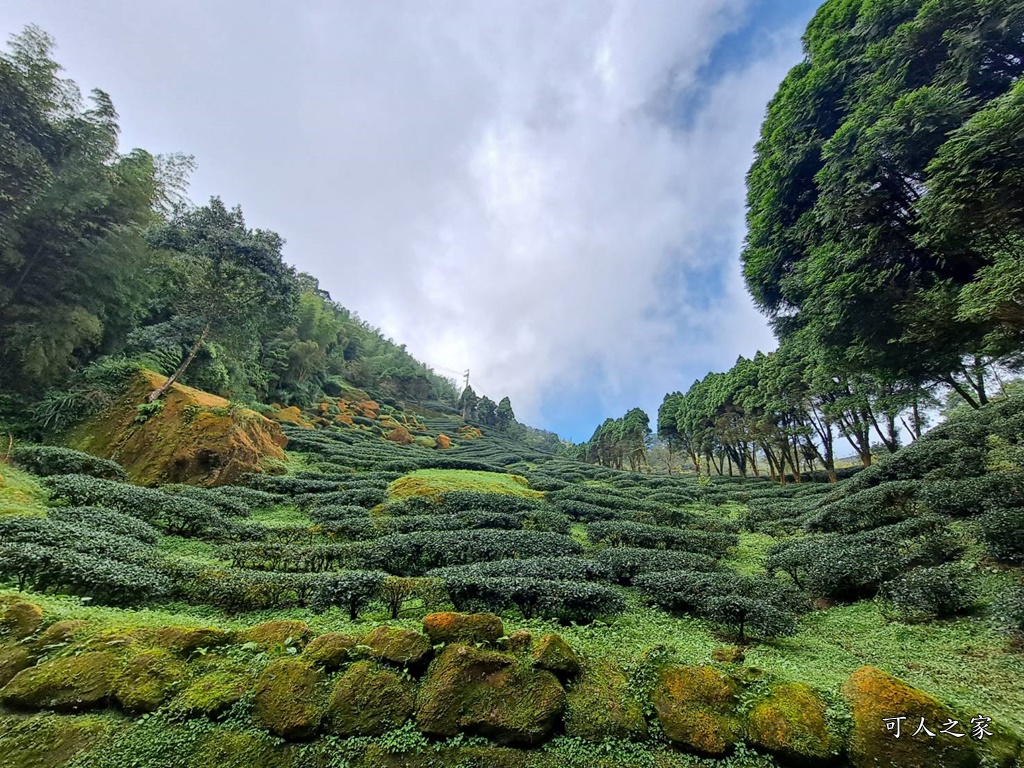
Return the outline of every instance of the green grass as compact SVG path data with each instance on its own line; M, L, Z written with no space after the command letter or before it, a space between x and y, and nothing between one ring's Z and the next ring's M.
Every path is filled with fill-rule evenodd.
M259 523L267 527L275 527L295 525L306 526L312 526L312 521L308 516L296 507L289 505L280 505L274 507L252 511L249 520Z
M771 546L776 543L777 539L766 534L745 532L739 534L739 544L722 560L723 564L740 574L747 575L759 575L765 572L764 565L767 557L767 553Z
M470 491L482 493L494 493L537 498L543 497L543 493L529 489L527 479L517 475L471 470L453 470L426 469L414 471L392 482L388 489L388 496L392 498L401 498L415 496L437 496L449 491Z
M158 543L157 548L160 553L173 556L179 559L200 563L217 564L222 563L217 556L217 546L213 543L201 540L176 536L163 536Z
M47 495L34 476L7 464L0 463L0 516L7 515L23 515L40 516L45 514Z

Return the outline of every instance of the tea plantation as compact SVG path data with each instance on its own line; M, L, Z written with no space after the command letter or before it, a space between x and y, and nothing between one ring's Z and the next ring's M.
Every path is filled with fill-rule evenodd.
M435 411L408 419L422 437L451 436L448 450L389 441L380 425L288 424L285 472L244 475L235 486L134 485L116 463L68 449L19 444L0 468L0 574L6 585L0 622L0 734L10 766L376 765L609 765L662 766L876 765L899 748L899 765L1014 765L1024 730L1024 610L1020 441L1024 433L1024 398L1009 397L937 428L912 445L841 481L790 483L627 472L568 460ZM955 719L968 735L893 739L883 718L931 728ZM971 719L990 718L989 735L970 737Z

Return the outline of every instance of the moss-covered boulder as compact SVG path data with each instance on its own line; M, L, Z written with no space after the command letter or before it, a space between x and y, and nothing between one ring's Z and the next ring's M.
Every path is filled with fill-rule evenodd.
M430 735L450 737L460 732L485 736L505 745L534 745L548 737L562 714L565 704L565 693L556 676L545 670L535 669L511 656L457 644L448 646L431 665L417 697L416 722L421 731Z
M56 659L20 671L0 692L0 702L12 707L27 709L79 710L105 705L113 693L113 683L120 670L120 661L114 653L101 651L95 651Z
M23 645L0 645L0 689L4 686L20 672L32 665L32 658L28 648Z
M493 614L482 613L470 614L447 612L438 612L427 615L423 622L424 631L433 644L462 643L468 644L483 643L493 643L505 635L501 618Z
M539 667L553 672L564 679L570 678L579 673L581 666L581 659L562 637L556 634L546 634L539 640L533 652L535 664Z
M754 746L784 757L807 762L825 760L838 750L837 738L830 730L827 718L827 706L812 688L802 683L791 682L773 686L766 697L757 702L747 716L747 738Z
M679 665L669 665L660 670L653 694L654 708L663 731L672 742L697 752L712 756L723 756L740 740L741 723L734 711L738 702L739 686L731 678L710 667L691 667Z
M43 613L41 608L36 604L14 597L0 598L0 639L12 639L19 640L34 634L41 624Z
M174 653L187 656L202 648L206 649L219 647L231 642L233 638L233 632L212 627L167 626L156 630L155 642L159 647Z
M415 699L412 684L391 670L383 669L368 661L360 661L352 665L338 681L331 695L327 711L328 729L339 736L375 736L399 727L407 721L413 712Z
M529 652L533 644L533 638L532 633L527 630L516 630L498 643L499 649L507 652L516 654Z
M88 626L88 622L81 620L62 620L52 624L39 633L32 641L33 651L40 652L71 642L78 633Z
M221 727L214 730L199 743L188 764L198 767L235 768L287 768L293 765L299 766L288 758L288 750L293 749L288 745L280 745L271 736L248 730L238 730Z
M568 736L600 742L609 739L641 741L647 738L648 730L642 704L630 693L628 677L622 668L613 662L601 660L589 663L584 667L581 675L568 692L565 716L565 729Z
M127 712L137 714L155 711L181 687L185 679L186 674L185 665L165 650L152 650L135 655L129 659L114 684L114 693L117 700Z
M172 709L176 712L189 716L217 717L226 712L253 686L253 680L245 668L233 664L223 659L214 658L204 665L172 703Z
M964 768L977 764L976 742L969 737L912 735L923 717L927 728L938 734L938 726L959 718L934 698L877 668L866 666L854 672L844 685L842 691L850 705L853 717L853 733L848 752L851 764L856 768L890 765L906 768L923 768L937 766L944 768ZM888 730L886 718L905 717L901 724L902 736L896 740L894 730ZM966 733L970 727L962 723L959 732Z
M100 413L73 429L67 439L70 446L120 463L134 482L146 485L165 483L188 483L210 485L231 484L245 473L269 470L275 461L282 461L287 440L279 424L249 409L234 406L223 398L177 383L173 384L162 399L163 406L140 422L136 406L166 381L165 377L150 371L140 371L132 380L123 395Z
M255 643L262 651L277 647L292 646L302 649L312 634L306 622L290 620L275 620L266 622L238 633L237 640L242 643Z
M307 663L291 659L279 659L268 666L258 678L255 689L254 716L259 724L276 735L286 739L304 739L313 735L320 723L322 715L321 697L318 689L324 675Z
M39 714L31 716L0 716L0 763L6 768L62 768L70 763L75 756L94 747L114 725L111 718L101 715L72 715ZM80 765L91 765L88 761Z
M427 636L417 632L389 626L378 626L361 643L369 648L374 658L380 661L404 667L416 672L422 670L429 661L433 653L432 643Z
M331 670L336 669L349 660L353 649L360 643L359 638L339 633L326 633L313 638L304 649L302 656L308 662Z

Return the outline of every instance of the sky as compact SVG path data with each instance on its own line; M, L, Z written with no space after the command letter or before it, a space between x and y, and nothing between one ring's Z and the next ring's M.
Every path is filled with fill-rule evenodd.
M446 376L469 370L473 389L496 400L508 395L520 421L584 442L602 421L640 405L655 419L663 396L776 343L743 287L740 259L744 234L744 181L766 106L786 72L801 60L800 37L818 3L799 0L585 0L561 3L526 0L249 1L4 0L0 31L8 35L33 22L57 38L56 59L85 92L97 87L110 94L120 115L122 150L191 154L197 162L188 197L201 204L214 195L242 208L249 226L277 231L286 239L285 260L318 278L331 296Z

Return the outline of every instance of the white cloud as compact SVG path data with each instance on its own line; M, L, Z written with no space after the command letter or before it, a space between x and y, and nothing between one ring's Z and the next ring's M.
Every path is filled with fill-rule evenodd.
M294 3L258 13L247 2L185 3L174 17L126 0L46 5L15 0L11 22L37 20L59 38L59 58L83 86L108 89L119 107L128 142L149 148L192 152L201 164L192 195L199 200L214 192L243 206L250 224L279 230L288 239L287 258L314 275L338 299L429 362L455 369L470 366L477 380L498 387L491 397L509 394L520 418L534 416L545 393L571 385L598 387L614 414L637 403L655 407L664 392L686 386L700 367L729 365L736 356L773 343L742 288L737 262L743 233L743 181L766 102L799 53L797 29L781 37L765 56L720 79L682 130L667 119L679 97L697 85L712 47L742 20L749 0L605 0L578 4L500 0L484 2ZM682 265L727 273L723 283L708 297L697 273L687 273L668 308L660 285ZM583 383L579 372L596 364L606 378ZM158 22L160 35L138 37Z

